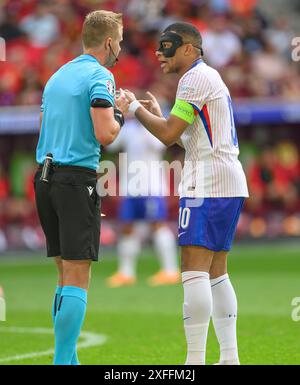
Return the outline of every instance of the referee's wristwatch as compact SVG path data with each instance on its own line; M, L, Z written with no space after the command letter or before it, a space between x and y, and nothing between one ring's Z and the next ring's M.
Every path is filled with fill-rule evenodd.
M114 108L114 116L115 120L119 123L121 129L122 125L123 126L125 121L124 116L121 110L120 110L116 108Z

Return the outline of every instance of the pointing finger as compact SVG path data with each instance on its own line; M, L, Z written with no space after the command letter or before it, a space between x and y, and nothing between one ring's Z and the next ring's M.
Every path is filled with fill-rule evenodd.
M152 101L156 101L156 99L153 94L149 91L148 92L147 90L146 95L147 93Z

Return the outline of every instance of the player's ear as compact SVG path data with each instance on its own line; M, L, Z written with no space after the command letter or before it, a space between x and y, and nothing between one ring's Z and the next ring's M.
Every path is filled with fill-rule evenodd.
M189 44L185 44L185 46L184 55L187 56L191 55L193 51L193 47L192 44L188 43Z

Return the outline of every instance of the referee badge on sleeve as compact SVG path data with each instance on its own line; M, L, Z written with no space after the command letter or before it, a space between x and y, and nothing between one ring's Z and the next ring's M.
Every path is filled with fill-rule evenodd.
M115 96L115 87L113 81L109 79L109 80L106 81L106 86L109 94L113 96Z

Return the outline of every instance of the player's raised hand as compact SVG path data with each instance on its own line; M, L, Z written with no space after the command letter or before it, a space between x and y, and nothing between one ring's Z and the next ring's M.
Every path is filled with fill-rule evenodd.
M126 98L129 103L134 102L132 101L136 100L136 98L135 94L127 89L124 90L124 91Z
M116 91L115 100L116 107L120 110L123 114L127 112L129 107L129 103L126 97L125 93L123 89L121 89Z
M158 102L154 95L148 91L146 93L149 97L149 99L147 100L139 100L139 101L143 106L145 108L150 112L155 115L160 117L164 117L162 113Z

